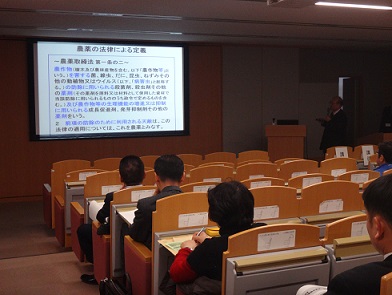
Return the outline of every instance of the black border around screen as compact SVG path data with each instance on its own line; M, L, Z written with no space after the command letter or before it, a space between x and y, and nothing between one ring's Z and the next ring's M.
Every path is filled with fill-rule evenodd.
M188 45L183 43L141 42L138 41L132 42L120 40L102 40L74 39L40 38L28 39L28 50L27 54L28 62L28 88L29 110L29 119L30 141L37 141L60 140L85 139L121 138L161 137L166 136L185 136L189 135L189 54ZM183 121L184 130L174 131L160 131L138 132L112 133L86 133L79 135L44 136L40 136L36 131L36 116L35 87L34 50L34 46L38 41L53 42L63 42L86 43L109 44L143 46L182 47L183 49Z

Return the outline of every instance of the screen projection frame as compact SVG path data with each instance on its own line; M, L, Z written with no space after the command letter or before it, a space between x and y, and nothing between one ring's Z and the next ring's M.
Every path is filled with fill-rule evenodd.
M114 41L110 40L98 41L67 39L51 39L36 38L28 40L28 69L29 101L30 141L83 139L116 138L156 137L163 136L185 136L189 135L189 59L188 46L183 43L171 43ZM175 120L174 127L170 127L169 130L152 130L145 131L136 128L141 128L140 121L144 124L152 123L142 128L148 129L148 126L152 129L154 125L159 127L159 119L163 123L165 119L155 118L155 120L145 119L141 121L135 120L122 120L121 124L125 125L116 128L127 129L126 131L102 132L79 132L71 134L55 134L49 131L50 135L39 131L43 125L42 116L51 117L42 111L55 112L48 107L42 108L42 103L48 103L53 100L54 94L50 94L50 81L45 81L43 84L48 83L46 87L42 87L38 75L37 44L46 42L48 44L60 43L61 44L72 44L76 46L100 46L110 48L116 48L123 50L135 50L143 48L145 52L153 51L171 54L171 48L176 52L180 51L182 54L182 68L175 64L178 60L170 56L164 56L164 60L174 60L171 64L177 69L181 68L181 77L169 82L176 85L169 89L175 89L173 95L173 101L168 101L168 110L172 104L177 103L183 107L175 108ZM39 93L44 93L46 98L40 100ZM49 68L50 62L48 54L48 61L45 61L45 65ZM154 104L158 105L158 102L149 101L144 104ZM132 103L133 107L140 105L140 101ZM125 56L124 60L135 58L134 56ZM163 57L159 56L155 60L159 62ZM60 106L64 106L65 102L61 101ZM126 124L131 121L136 123L128 125ZM50 69L45 69L47 72L49 76ZM79 122L81 125L89 122ZM47 90L42 92L40 87ZM182 121L176 121L179 117ZM144 93L154 93L145 91ZM111 116L116 116L116 114L111 114ZM127 102L121 102L125 105ZM179 73L175 72L174 76ZM74 114L80 116L82 114ZM49 77L44 77L49 80ZM178 91L178 86L181 91Z

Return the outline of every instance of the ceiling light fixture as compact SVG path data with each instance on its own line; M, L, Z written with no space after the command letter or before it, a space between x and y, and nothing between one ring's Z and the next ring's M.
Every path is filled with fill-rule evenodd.
M92 13L93 16L97 16L112 17L123 17L124 15L125 14L113 13Z
M356 8L367 9L386 10L392 10L392 7L388 6L372 5L353 4L345 3L341 3L329 2L319 1L321 2L316 2L315 5L326 6L341 7Z

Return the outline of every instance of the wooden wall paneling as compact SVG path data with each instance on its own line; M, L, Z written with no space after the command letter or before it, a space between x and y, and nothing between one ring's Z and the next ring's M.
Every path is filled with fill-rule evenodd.
M193 153L204 154L222 150L222 100L221 47L209 45L189 45L189 55L190 135L179 137L157 137L71 140L64 140L33 142L29 140L28 80L34 77L28 77L27 42L22 39L9 40L3 39L0 42L0 68L6 70L1 72L0 87L0 128L2 139L0 144L1 162L0 176L3 182L0 188L0 198L8 197L42 195L42 183L50 183L50 170L53 162L74 158L83 159L93 161L100 158L111 157L122 157L127 154L143 155L147 154L182 153Z

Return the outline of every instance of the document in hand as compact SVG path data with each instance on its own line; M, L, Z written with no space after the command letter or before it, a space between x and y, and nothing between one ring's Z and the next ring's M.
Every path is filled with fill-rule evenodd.
M102 208L103 204L103 202L98 202L94 200L93 200L89 202L89 218L93 220L94 222L96 219L96 218L98 211Z

